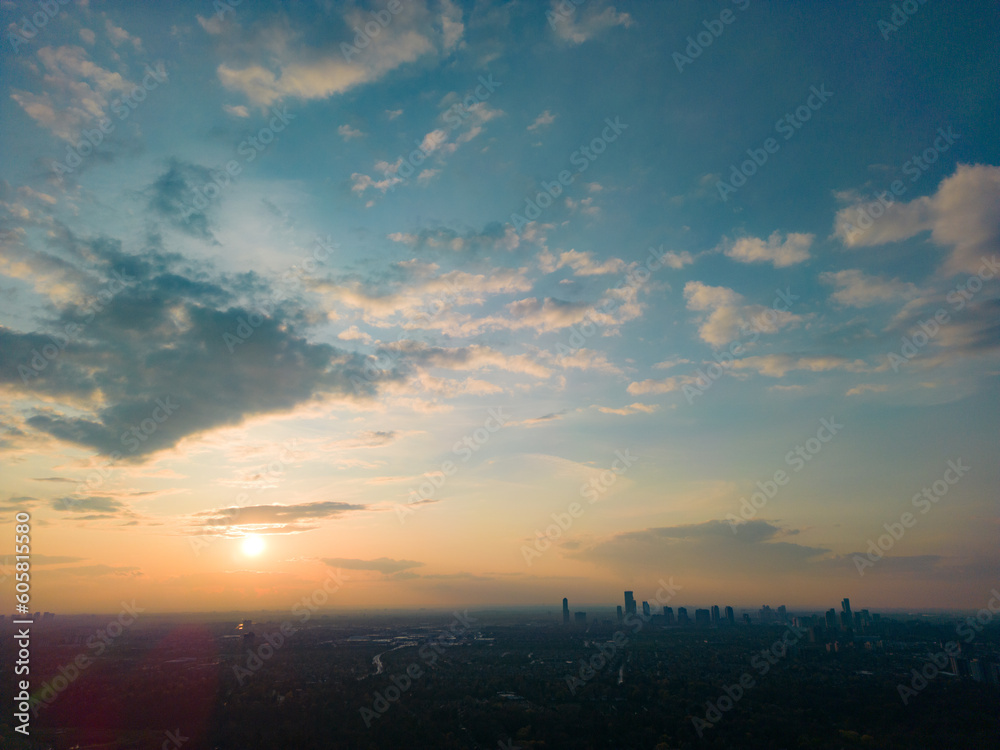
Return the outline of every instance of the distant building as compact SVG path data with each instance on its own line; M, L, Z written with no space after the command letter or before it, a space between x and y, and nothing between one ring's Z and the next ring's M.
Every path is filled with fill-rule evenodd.
M735 625L734 611L731 606L725 606L725 613L726 619L730 625Z
M747 613L743 613L742 617L744 625L750 625L751 623L751 619L749 614Z
M774 618L774 614L769 605L764 605L759 611L759 619L762 624L770 624Z
M563 598L562 607L563 605L563 623L568 624L570 620L570 616L567 598Z
M624 591L625 605L625 615L632 615L636 614L636 603L634 598L633 591Z
M620 625L623 621L623 609L621 605L617 605L617 616L618 622Z
M781 623L787 622L787 611L785 605L781 605L778 609L778 618Z
M578 625L586 625L586 612L574 612L574 622Z
M643 616L648 619L650 616L650 607L648 601L643 601L642 606Z
M671 626L675 624L675 620L673 611L672 607L668 606L663 606L663 612L664 620L666 625Z
M687 626L690 622L686 607L678 607L677 620L679 626Z
M712 605L711 610L711 621L713 625L718 626L720 623L721 618L720 615L720 609L718 605Z
M836 612L834 608L830 608L826 613L825 617L826 627L831 630L835 630L837 627L837 617Z
M706 609L695 609L695 623L699 626L709 626L711 622L710 610Z

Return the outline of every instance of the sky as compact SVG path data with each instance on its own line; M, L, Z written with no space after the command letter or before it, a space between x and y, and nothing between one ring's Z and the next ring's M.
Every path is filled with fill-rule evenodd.
M326 587L326 607L353 609L619 603L626 588L642 601L673 585L676 605L827 609L849 596L855 608L982 608L997 584L1000 323L1000 161L998 7L987 0L958 3L694 2L392 0L386 3L3 1L0 197L0 543L11 588L16 514L29 515L32 609L62 612L117 611L123 599L153 611L286 610Z

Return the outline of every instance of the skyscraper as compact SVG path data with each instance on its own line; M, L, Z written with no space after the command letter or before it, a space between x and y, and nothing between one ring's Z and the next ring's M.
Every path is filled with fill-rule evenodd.
M675 623L674 613L672 607L668 606L663 606L663 613L666 625L674 625Z
M643 616L648 619L650 616L650 607L648 601L643 601L642 606Z
M569 624L570 620L570 614L568 604L568 599L564 597L563 602L563 624Z
M707 626L710 624L711 620L710 610L706 609L695 609L695 621L698 626Z
M678 625L684 626L688 625L690 621L688 617L687 610L685 607L679 607L677 617Z
M623 609L621 605L617 605L617 616L618 622L620 625L623 621Z
M625 615L636 614L636 603L634 598L633 591L624 591L625 603Z
M732 627L735 625L734 609L730 606L726 606L725 610L726 619Z
M843 612L847 615L848 619L852 619L851 609L850 604L849 598L844 598L842 601L842 608Z
M825 618L826 623L826 627L831 630L835 630L837 627L837 619L836 612L834 608L830 608L826 613Z
M718 605L711 605L711 621L713 625L718 626L720 623L720 609Z

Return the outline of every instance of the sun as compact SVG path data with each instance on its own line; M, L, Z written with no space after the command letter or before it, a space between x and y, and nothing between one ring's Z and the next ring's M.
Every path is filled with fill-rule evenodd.
M251 534L245 537L242 543L242 550L245 555L253 557L259 555L266 547L264 539L257 535Z

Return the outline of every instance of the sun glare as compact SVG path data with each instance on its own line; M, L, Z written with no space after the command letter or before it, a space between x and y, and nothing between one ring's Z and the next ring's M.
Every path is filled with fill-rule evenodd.
M244 554L251 557L259 555L265 549L265 542L260 536L254 535L247 535L242 543L242 550Z

